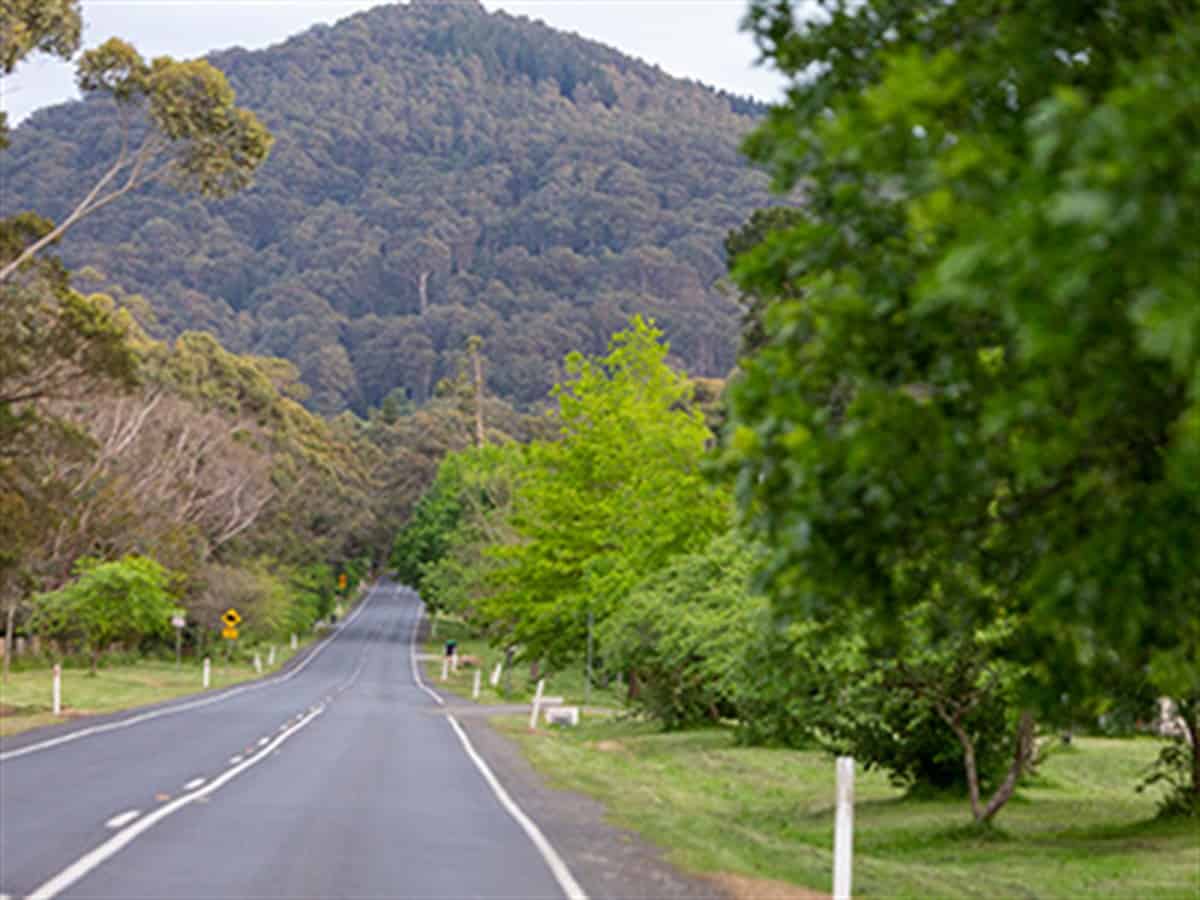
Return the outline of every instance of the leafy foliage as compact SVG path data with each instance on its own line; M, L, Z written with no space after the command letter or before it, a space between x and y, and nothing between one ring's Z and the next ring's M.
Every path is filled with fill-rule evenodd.
M487 376L492 392L522 406L540 401L563 374L559 364L568 352L602 353L609 335L635 312L651 313L672 333L676 355L700 375L724 376L734 363L737 305L714 286L724 274L722 236L767 200L764 178L740 161L735 144L761 111L758 105L677 80L603 46L470 3L386 5L255 53L236 49L210 56L244 104L259 114L278 139L253 188L218 204L179 199L161 188L149 188L72 231L60 250L72 269L94 268L97 277L82 286L115 295L119 287L151 298L162 338L193 330L209 331L234 352L291 359L311 392L307 405L326 414L352 408L363 416L398 388L419 405L432 397L439 380L455 376L458 352L472 333L485 337L491 364ZM102 172L120 145L120 126L98 98L37 113L15 133L11 151L0 162L0 214L30 208L59 221Z
M78 635L91 654L94 668L99 656L115 641L136 641L145 636L165 635L169 630L171 617L175 610L171 573L153 560L131 554L111 563L89 558L80 559L75 568L76 580L54 592L35 597L37 627L49 635Z
M616 606L597 633L605 670L626 673L636 688L630 698L633 705L671 729L742 716L747 712L742 706L747 682L747 668L768 670L773 678L776 665L766 646L769 617L767 600L750 592L751 574L756 562L754 552L734 532L723 534L699 552L677 556L641 583Z
M801 222L777 231L740 258L735 276L746 291L772 296L763 348L749 362L732 398L740 497L747 518L772 549L764 581L779 608L830 623L849 606L879 652L894 652L905 613L934 601L963 636L1010 616L1021 631L1004 656L1027 664L1041 693L1024 699L1050 711L1065 690L1081 697L1106 668L1171 672L1158 688L1174 695L1195 694L1195 659L1196 450L1195 256L1188 248L1200 202L1195 163L1198 20L1173 3L1063 4L836 2L823 17L800 20L786 1L753 5L750 21L767 56L795 78L787 100L746 144L752 156L770 167L779 188L803 183L809 199Z
M709 434L700 412L690 407L691 388L687 378L666 365L667 348L653 324L635 316L629 329L613 336L608 354L598 360L571 353L565 364L569 379L555 389L561 424L561 440L529 445L514 494L510 522L516 539L493 550L501 565L493 577L500 590L483 604L485 617L510 623L512 636L533 656L557 662L577 656L583 647L588 612L600 621L621 603L635 584L677 554L701 547L724 526L728 513L723 492L711 485L700 470Z

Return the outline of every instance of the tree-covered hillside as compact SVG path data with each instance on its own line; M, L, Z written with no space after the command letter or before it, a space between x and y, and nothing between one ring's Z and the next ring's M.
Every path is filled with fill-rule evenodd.
M287 357L296 363L319 411L378 406L398 386L417 402L426 400L472 333L484 336L490 389L521 403L537 402L561 375L560 360L571 350L598 352L632 312L652 314L671 337L674 353L697 375L722 375L733 365L739 310L715 285L725 269L722 238L767 200L765 179L739 160L737 144L753 123L754 104L677 79L598 44L469 3L383 6L262 51L228 50L210 58L275 135L276 143L253 188L228 201L183 201L166 186L147 190L107 209L68 235L58 251L72 269L94 268L84 288L146 295L166 336L188 329L210 330L235 351ZM117 152L120 128L101 100L41 111L14 133L11 150L0 160L0 215L31 208L51 218L64 216Z

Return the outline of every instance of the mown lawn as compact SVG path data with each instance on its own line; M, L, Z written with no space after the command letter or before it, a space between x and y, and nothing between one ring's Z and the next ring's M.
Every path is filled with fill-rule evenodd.
M1194 821L1156 822L1154 797L1134 792L1139 775L1158 753L1152 740L1078 739L1073 747L1052 750L1029 785L999 814L996 827L985 835L971 828L967 803L954 798L916 799L891 786L883 774L858 772L854 881L855 897L1194 898L1200 895L1200 829ZM834 764L824 753L736 747L727 729L665 734L633 721L593 720L576 729L529 731L523 718L504 717L495 724L519 742L536 768L558 786L591 794L606 804L612 820L666 849L674 862L697 873L728 873L787 882L825 893L831 889Z
M528 663L517 663L509 674L507 682L503 679L497 689L490 688L489 678L496 664L504 660L504 651L490 648L485 640L472 637L469 630L462 623L439 616L435 634L426 642L420 652L438 658L426 660L423 665L423 677L433 688L446 689L469 700L472 695L474 667L461 664L458 673L450 672L446 682L441 681L442 661L446 639L456 639L459 657L473 657L481 661L481 690L479 702L487 704L528 702L535 693L536 683ZM562 697L567 705L583 705L588 697L584 667L580 665L567 670L545 673L545 695ZM593 685L587 706L614 707L620 706L620 694L615 684L608 688Z
M178 668L173 661L147 660L102 666L93 677L86 668L64 668L62 682L62 715L56 718L52 713L52 670L49 666L11 671L7 683L0 683L0 737L12 735L29 729L84 716L109 713L202 691L202 662L186 658ZM210 691L258 677L251 661L227 661L213 656ZM275 666L267 666L267 650L261 650L264 674L276 670L294 654L286 642L278 646ZM311 638L300 643L300 650L311 642Z

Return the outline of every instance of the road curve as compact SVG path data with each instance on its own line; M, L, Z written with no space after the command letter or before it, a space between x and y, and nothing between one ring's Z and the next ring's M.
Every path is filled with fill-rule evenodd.
M415 678L409 651L421 608L414 592L385 583L372 589L360 610L300 672L216 701L0 760L0 897L200 898L351 897L424 898L562 898L572 882L548 847L536 847L537 828L501 800L464 747L461 735Z

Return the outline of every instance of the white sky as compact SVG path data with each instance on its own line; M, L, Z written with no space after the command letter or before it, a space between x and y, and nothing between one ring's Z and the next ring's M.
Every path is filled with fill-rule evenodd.
M751 38L738 30L748 0L484 0L484 7L542 20L554 27L586 36L658 65L673 75L692 78L736 93L771 100L781 94L782 78L770 69L755 66L756 52ZM381 5L377 0L84 0L85 46L93 46L115 35L131 41L145 57L165 54L186 58L237 45L253 50L276 43L319 22L331 23L359 10ZM71 65L40 56L27 59L9 78L0 79L0 107L8 111L11 124L20 120L36 109L75 97Z

